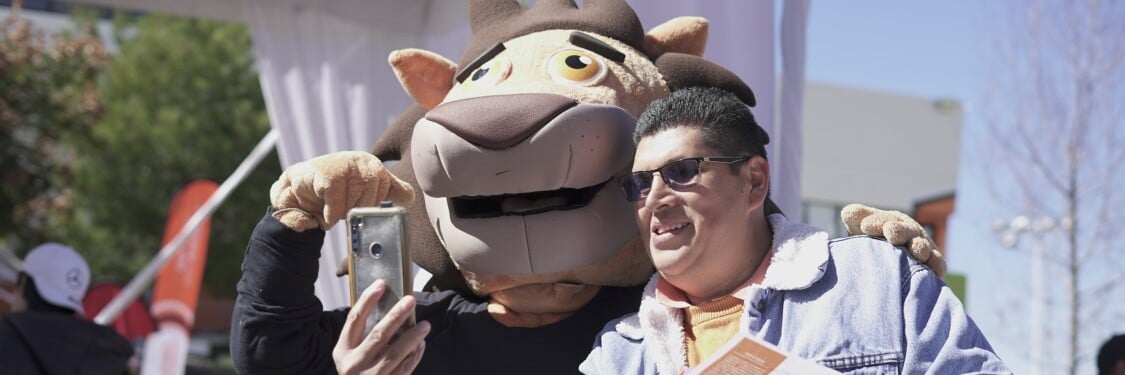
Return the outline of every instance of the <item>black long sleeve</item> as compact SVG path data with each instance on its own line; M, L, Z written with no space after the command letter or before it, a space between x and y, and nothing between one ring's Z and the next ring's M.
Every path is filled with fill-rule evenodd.
M346 310L324 311L313 290L318 268L317 262L324 235L324 231L314 230L298 233L288 229L272 216L271 208L255 229L247 249L232 321L231 353L236 369L241 373L266 374L336 374L331 354L346 319ZM431 322L433 328L427 338L426 351L415 374L473 373L520 374L572 374L589 351L596 335L606 322L638 309L642 286L626 288L603 287L596 297L572 316L550 325L533 328L506 328L488 315L487 301L471 296L462 296L452 291L414 293L419 302L415 312L417 319Z
M274 210L271 206L255 228L249 242L242 267L243 275L237 286L238 295L233 312L230 344L233 363L240 373L269 374L336 374L331 352L342 330L347 310L325 311L314 293L314 283L317 277L319 257L325 234L322 230L311 230L299 233L291 230L270 215Z

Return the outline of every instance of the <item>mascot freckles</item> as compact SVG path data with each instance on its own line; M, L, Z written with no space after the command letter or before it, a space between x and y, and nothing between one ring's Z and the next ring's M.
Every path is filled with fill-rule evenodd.
M751 90L733 73L701 57L707 36L707 20L690 17L674 18L646 32L625 0L585 0L580 8L571 0L540 0L527 10L513 0L470 0L471 42L457 64L428 50L396 50L388 59L404 89L416 101L376 143L373 153L340 151L290 166L270 189L271 207L255 229L247 249L232 325L231 350L236 367L243 373L353 373L368 368L387 374L415 366L416 373L575 373L605 322L638 310L641 289L654 270L638 236L632 209L618 187L617 178L631 171L634 121L649 103L676 90L693 86L714 86L734 93L749 106L756 104ZM324 311L313 290L324 232L341 220L350 208L375 205L390 199L408 208L408 234L413 261L434 274L428 291L416 293L415 327L395 336L398 325L385 321L365 337L357 311ZM941 272L944 262L918 224L904 215L859 207L844 214L848 231L888 237ZM380 160L400 160L386 169Z

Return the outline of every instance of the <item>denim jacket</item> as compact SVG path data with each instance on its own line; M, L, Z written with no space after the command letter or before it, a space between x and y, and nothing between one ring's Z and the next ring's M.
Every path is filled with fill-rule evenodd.
M829 241L826 233L814 227L790 222L782 215L769 216L774 235L772 259L762 283L751 287L740 324L741 331L771 343L791 354L812 360L841 372L856 374L923 373L952 374L979 373L1010 373L950 290L926 267L903 251L882 240L860 236ZM590 354L579 370L588 374L679 374L686 365L681 310L661 304L655 297L656 275L646 285L639 312L610 322L599 335Z

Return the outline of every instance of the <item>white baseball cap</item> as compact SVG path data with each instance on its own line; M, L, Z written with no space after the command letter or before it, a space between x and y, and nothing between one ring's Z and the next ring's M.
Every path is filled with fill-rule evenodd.
M58 306L68 308L83 313L82 302L89 286L91 277L87 262L73 248L57 243L43 243L30 251L23 262L23 272L32 278L39 294L47 301Z

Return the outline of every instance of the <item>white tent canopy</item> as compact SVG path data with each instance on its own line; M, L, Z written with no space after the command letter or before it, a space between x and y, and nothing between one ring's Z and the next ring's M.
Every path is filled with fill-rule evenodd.
M272 127L280 132L279 153L283 166L331 152L347 150L370 150L389 122L412 103L400 87L385 59L391 51L403 48L425 48L456 61L468 39L467 12L464 2L421 0L398 1L326 0L311 2L292 0L84 0L80 2L119 8L245 23L251 28L256 61ZM705 56L735 72L753 88L758 101L754 114L771 135L770 154L773 198L790 216L800 213L800 118L804 79L804 33L809 1L786 1L778 21L774 1L714 0L710 1L632 0L644 27L651 28L675 16L701 16L710 20L710 38ZM345 254L344 229L339 225L328 234L321 260L317 291L327 310L348 304L345 282L333 274ZM776 90L775 46L781 38L783 90Z

